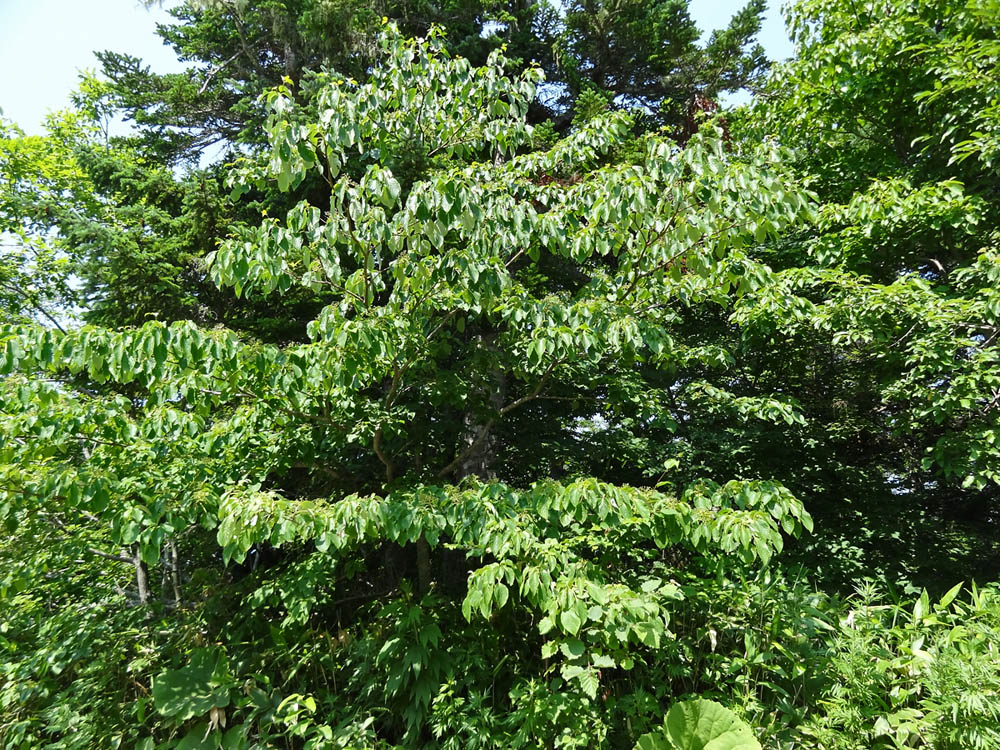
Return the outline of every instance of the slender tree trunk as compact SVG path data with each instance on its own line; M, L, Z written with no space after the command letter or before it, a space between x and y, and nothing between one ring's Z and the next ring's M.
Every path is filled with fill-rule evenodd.
M466 412L463 418L464 424L464 449L471 449L457 467L455 474L458 481L473 476L482 481L495 480L499 442L493 433L492 428L502 409L506 400L507 382L506 374L499 368L492 368L489 373L488 380L480 386L489 402L493 413L484 420L470 411ZM445 549L442 553L443 569L440 574L447 585L460 585L467 573L467 563L465 558L450 554ZM484 345L492 347L492 341L485 341Z
M147 606L150 599L149 573L147 565L141 560L139 545L133 545L133 557L136 574L136 579L139 601L140 606Z
M161 600L165 606L168 604L168 592L170 569L169 551L165 542L161 552L161 572L160 595Z
M176 543L173 539L168 539L167 544L170 562L170 578L175 607L180 607L182 601L180 579L181 578L179 553Z
M464 415L465 434L464 439L467 447L478 446L468 454L457 469L457 479L461 479L471 475L483 480L495 478L495 464L497 445L497 440L490 430L496 416L491 416L485 423L470 411ZM495 367L490 369L486 382L478 386L479 391L488 401L495 415L499 414L504 405L507 387L506 374L500 369ZM488 351L495 351L496 332L491 331L477 336L479 345ZM485 439L481 438L485 431Z
M422 596L429 591L432 576L431 565L430 547L425 535L422 534L416 542L417 574L418 593Z
M484 439L480 439L483 431L489 429L488 425L481 423L470 411L464 416L465 430L464 439L468 447L479 441L478 447L467 455L458 468L457 479L473 476L485 481L495 478L497 439L491 432ZM498 369L491 371L489 381L487 385L489 401L495 412L499 412L503 407L506 394L506 375Z

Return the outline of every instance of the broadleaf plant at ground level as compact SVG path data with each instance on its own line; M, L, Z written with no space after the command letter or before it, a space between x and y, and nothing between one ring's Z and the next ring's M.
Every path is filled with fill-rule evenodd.
M761 746L753 734L751 727L729 710L716 702L704 699L695 699L676 703L669 711L662 729L642 736L636 746L636 750L760 750Z

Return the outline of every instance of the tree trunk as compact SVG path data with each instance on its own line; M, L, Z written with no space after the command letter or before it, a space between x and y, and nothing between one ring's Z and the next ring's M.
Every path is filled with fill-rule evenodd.
M431 568L430 547L425 535L421 534L416 543L416 557L418 594L422 596L429 591L432 574Z
M178 549L176 543L173 539L168 539L167 546L169 554L170 566L170 579L174 600L174 607L180 607L182 599L181 594L180 577L180 562Z
M133 557L136 574L136 579L139 601L140 606L147 606L150 599L150 595L149 574L147 565L141 560L139 545L134 545L133 550Z
M168 604L168 597L169 575L170 567L169 552L165 543L161 551L161 572L160 595L161 600L165 606Z
M457 471L457 480L473 475L483 481L495 479L497 438L490 432L481 440L482 432L490 429L490 425L481 423L471 412L467 412L464 417L465 430L464 439L467 447L478 443L477 447L469 453L461 463ZM495 368L490 374L488 399L495 413L499 413L503 407L506 394L506 375L501 371Z
M482 386L493 412L485 421L468 410L464 416L464 450L470 450L457 467L455 473L457 481L473 476L482 481L495 480L499 445L499 441L492 431L506 400L507 382L506 374L498 368L492 368L486 383ZM440 583L447 588L464 588L468 573L468 560L462 555L443 549L440 554Z

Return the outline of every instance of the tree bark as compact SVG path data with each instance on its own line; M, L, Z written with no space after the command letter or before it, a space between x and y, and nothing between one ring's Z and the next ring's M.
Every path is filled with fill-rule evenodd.
M428 592L430 587L432 574L431 567L430 547L425 535L421 534L416 543L416 558L418 594L422 596Z
M457 480L473 476L485 481L495 479L497 440L491 429L495 418L491 417L487 423L481 423L470 411L464 415L465 432L463 438L467 448L472 448L457 467ZM486 386L489 390L488 399L495 413L499 414L503 408L506 395L506 374L497 368L490 372L489 380Z
M170 579L175 607L180 607L182 601L180 581L180 561L178 549L176 543L173 539L167 539L167 547L169 552L170 566Z
M150 599L150 595L149 574L147 565L141 560L139 545L133 545L133 557L136 574L136 579L139 601L140 606L147 606Z
M161 552L161 570L160 597L164 605L168 605L169 570L170 569L169 551L165 542Z

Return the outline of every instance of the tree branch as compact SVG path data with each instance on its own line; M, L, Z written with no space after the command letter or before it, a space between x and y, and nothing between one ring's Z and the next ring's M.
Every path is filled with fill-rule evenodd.
M215 77L221 71L243 53L243 49L239 50L226 60L213 68L208 74L199 91L199 95L204 94L209 85Z
M555 367L562 360L554 360L547 369L531 392L505 406L500 409L500 414L504 415L524 404L538 397L542 389L546 383Z
M383 438L383 430L380 424L375 431L373 445L374 451L382 464L385 466L386 480L387 484L392 482L395 477L395 467L392 461L385 453L382 446Z

